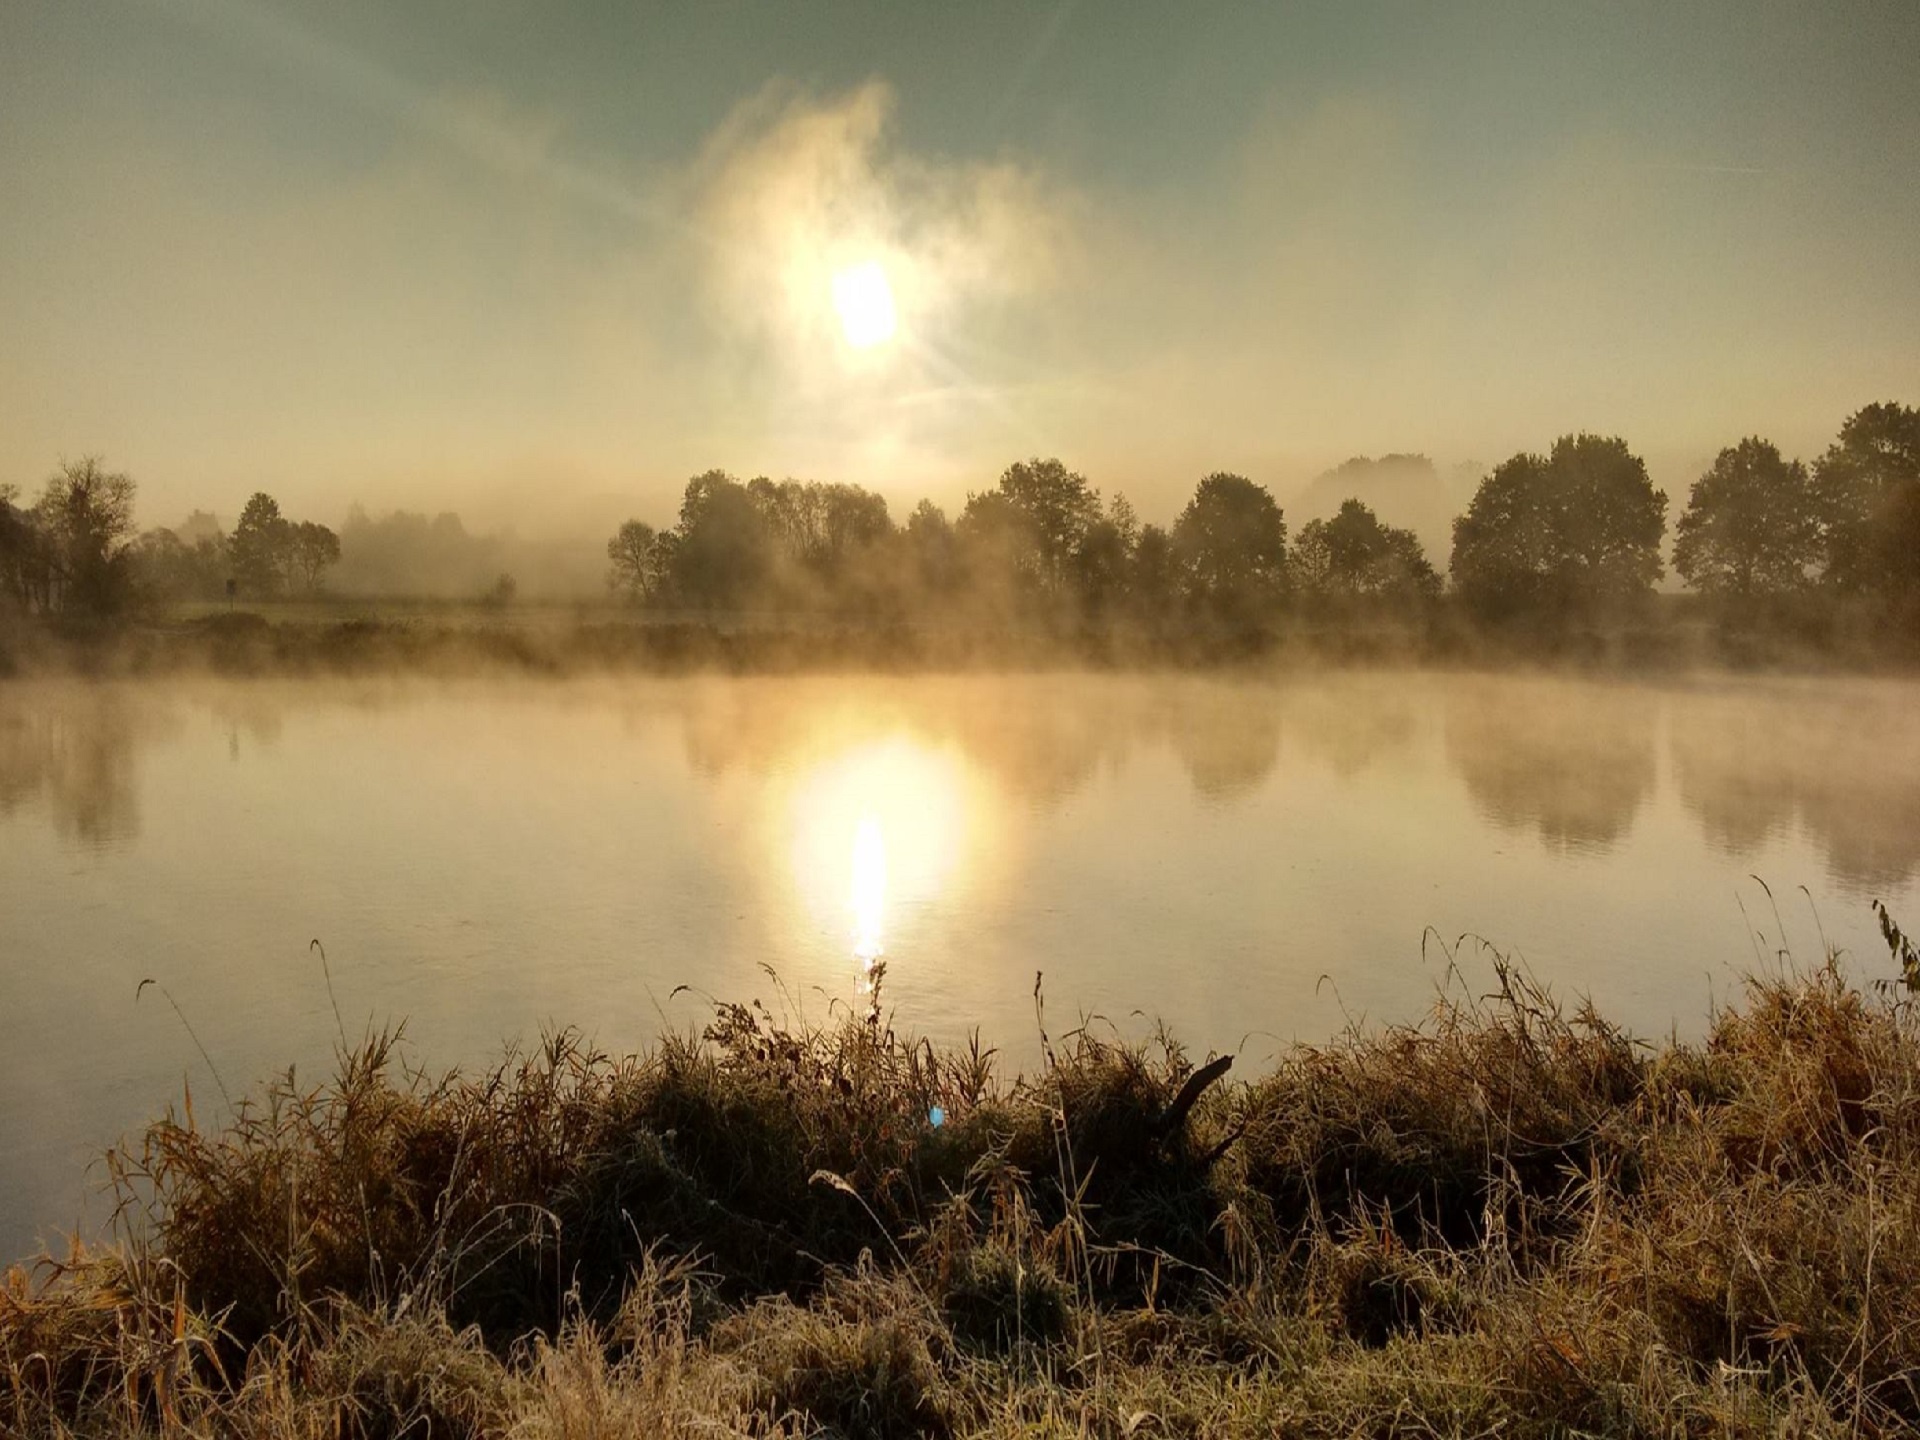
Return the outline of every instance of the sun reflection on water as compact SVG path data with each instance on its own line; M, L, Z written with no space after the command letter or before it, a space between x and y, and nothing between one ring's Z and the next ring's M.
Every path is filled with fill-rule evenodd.
M882 933L886 885L886 854L884 833L878 820L868 814L860 820L855 830L851 862L852 874L851 903L854 919L854 955L861 962L864 975L870 976L874 966L884 953Z
M969 771L957 754L902 733L857 741L827 754L797 774L790 794L788 821L796 896L823 938L839 936L836 947L851 944L855 994L870 994L873 973L884 957L897 960L923 927L928 908L952 901L968 852L977 847L980 818Z

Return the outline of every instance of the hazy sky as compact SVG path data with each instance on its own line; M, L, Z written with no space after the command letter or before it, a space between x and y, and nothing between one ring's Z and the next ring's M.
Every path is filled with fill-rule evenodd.
M922 493L952 505L1021 454L1054 452L1163 519L1207 469L1240 469L1283 493L1349 454L1402 450L1490 462L1574 428L1623 433L1677 497L1718 447L1755 431L1810 456L1858 404L1920 393L1920 3L1330 4L676 4L517 0L0 0L0 480L35 489L59 458L97 451L141 482L143 519L169 523L199 504L230 518L253 488L273 490L293 512L336 521L350 503L444 507L535 531L670 514L685 476L706 467L863 482L887 493L898 517ZM889 275L902 336L869 352L849 349L828 303L833 270L872 259Z

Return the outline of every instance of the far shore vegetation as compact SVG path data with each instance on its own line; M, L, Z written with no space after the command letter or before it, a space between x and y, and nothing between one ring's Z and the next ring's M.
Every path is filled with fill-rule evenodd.
M1693 485L1671 527L1670 502L1623 439L1575 433L1494 466L1449 523L1444 487L1422 456L1350 461L1314 483L1329 512L1293 527L1268 489L1239 474L1208 474L1168 526L1142 521L1123 496L1106 497L1058 458L1018 461L952 518L925 500L897 523L883 497L856 485L703 474L689 480L674 524L627 520L605 544L603 598L588 604L504 568L514 554L541 566L553 560L466 531L456 516L352 514L339 532L254 494L229 532L204 511L172 530L137 527L132 479L92 459L63 464L35 501L0 489L0 673L49 665L141 671L202 664L239 671L491 663L549 672L608 665L741 668L1045 663L1210 664L1270 657L1425 659L1525 656L1649 665L1909 665L1920 656L1920 410L1886 402L1859 409L1811 466L1754 437L1727 447ZM1685 590L1662 588L1669 566Z
M1884 911L1892 978L1862 983L1837 961L1756 975L1699 1044L1638 1042L1586 1007L1567 1009L1498 957L1462 957L1426 1020L1289 1051L1264 1075L1187 1054L1171 1035L1137 1043L1094 1018L1062 1025L1035 999L1044 1059L1036 1073L1006 1078L982 1044L937 1047L895 1032L881 1005L801 1024L787 1000L715 1005L705 1029L617 1059L562 1033L489 1073L430 1075L402 1064L392 1033L341 1043L337 1075L319 1084L289 1074L222 1113L197 1083L167 1117L106 1159L120 1207L116 1237L17 1265L0 1285L0 1433L21 1437L672 1437L1609 1436L1896 1437L1920 1426L1920 955Z

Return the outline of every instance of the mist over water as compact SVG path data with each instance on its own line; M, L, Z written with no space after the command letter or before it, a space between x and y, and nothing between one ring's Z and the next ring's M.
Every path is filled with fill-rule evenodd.
M1877 975L1886 961L1866 901L1920 915L1920 682L1715 679L1652 685L1561 678L1369 672L1259 681L1078 675L630 680L571 683L16 683L0 693L0 1011L11 1018L0 1073L0 1248L14 1253L81 1216L85 1162L189 1081L203 1121L223 1103L192 1038L145 977L166 986L236 1097L290 1062L320 1081L336 1037L312 938L324 942L347 1026L405 1018L411 1056L430 1067L481 1064L545 1026L578 1025L608 1048L703 1024L710 995L805 1009L862 1004L876 964L902 1028L952 1040L976 1026L1019 1065L1035 1058L1034 972L1044 970L1048 1022L1057 1032L1090 1015L1131 1034L1162 1018L1191 1046L1269 1055L1285 1042L1419 1014L1448 975L1447 948L1476 989L1489 977L1476 934L1643 1035L1701 1032L1713 1002L1783 943L1811 962L1825 937Z

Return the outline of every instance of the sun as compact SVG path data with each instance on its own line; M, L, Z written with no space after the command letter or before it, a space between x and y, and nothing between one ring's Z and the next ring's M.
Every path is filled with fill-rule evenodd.
M832 300L848 343L857 349L868 349L890 340L896 332L898 319L894 298L884 270L877 261L868 261L836 271L831 282Z

